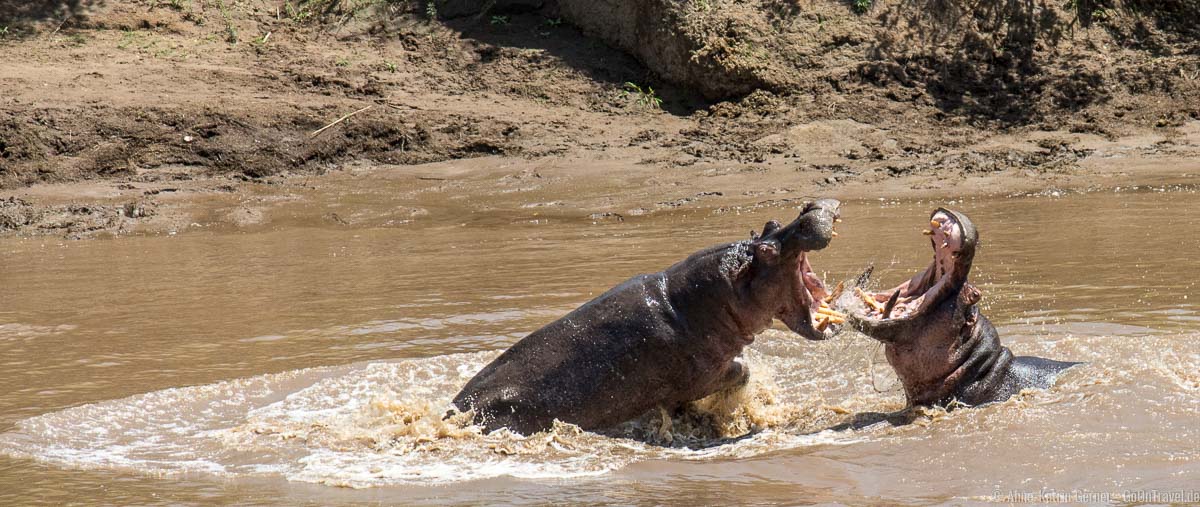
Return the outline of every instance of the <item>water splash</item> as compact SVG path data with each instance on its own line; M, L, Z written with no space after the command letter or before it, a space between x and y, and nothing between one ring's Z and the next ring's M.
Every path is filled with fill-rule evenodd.
M1034 344L1043 355L1056 356L1056 349L1094 350L1096 365L1069 371L1056 389L1024 392L1005 403L969 410L921 409L897 413L904 406L903 393L877 385L890 383L876 344L852 332L833 342L805 342L787 332L768 330L743 356L753 379L741 389L715 394L677 411L657 410L600 434L563 423L528 437L502 430L487 434L471 424L470 414L448 414L454 393L498 353L486 352L302 370L161 391L64 410L20 421L15 431L0 436L0 453L40 460L67 467L104 467L164 475L199 472L229 477L278 476L289 480L356 488L403 484L439 484L504 476L523 478L564 478L600 475L649 459L694 460L752 457L772 452L868 442L882 443L931 439L930 428L945 428L962 438L988 439L997 427L1037 427L1063 410L1076 411L1105 399L1116 410L1119 400L1107 394L1117 387L1135 385L1147 372L1161 375L1194 401L1200 357L1194 351L1167 347L1167 338L1143 337L1162 344L1163 353L1123 369L1115 367L1112 341L1090 336L1070 336ZM894 426L897 418L913 424Z
M470 414L448 414L453 394L497 353L488 352L304 370L162 391L70 409L21 421L16 432L0 435L0 452L43 460L63 466L120 468L155 474L202 472L227 476L280 475L292 480L356 488L395 484L433 484L503 476L526 478L573 477L603 474L641 460L658 458L705 459L724 456L751 456L782 448L855 441L855 435L819 431L844 413L815 396L785 396L775 374L777 366L795 369L796 358L769 356L750 349L745 357L753 380L740 390L718 393L674 413L658 410L602 434L583 431L574 425L557 423L550 430L526 437L502 430L487 435L471 423Z

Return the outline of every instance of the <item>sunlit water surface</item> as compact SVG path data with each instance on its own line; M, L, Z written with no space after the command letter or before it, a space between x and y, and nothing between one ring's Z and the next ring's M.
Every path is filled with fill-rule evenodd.
M994 198L952 203L973 218L983 238L972 276L985 293L984 309L1014 352L1082 362L1053 388L984 408L927 414L908 426L873 425L853 430L830 429L858 414L900 410L904 399L875 342L848 332L829 342L809 342L781 329L764 332L746 353L755 380L741 393L707 401L673 422L653 413L604 437L565 425L524 439L504 432L486 435L441 416L459 388L504 347L633 274L658 270L711 243L741 239L769 218L790 219L794 208L719 213L708 208L615 224L529 223L364 229L298 228L259 234L204 234L74 242L51 239L6 239L0 248L0 504L81 502L126 504L211 502L248 504L392 502L410 504L859 502L882 498L911 503L1000 500L1013 493L1183 492L1200 489L1200 296L1195 292L1200 238L1200 197L1191 188ZM871 263L881 283L895 284L929 261L930 252L920 230L935 202L846 202L840 239L813 260L830 282L853 277Z

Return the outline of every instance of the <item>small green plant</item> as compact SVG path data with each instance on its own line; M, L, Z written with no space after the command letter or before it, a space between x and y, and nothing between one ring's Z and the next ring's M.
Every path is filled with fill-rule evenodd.
M233 23L232 16L225 4L224 0L218 0L217 5L225 24L225 28L224 29L226 42L236 45L239 41L238 32Z
M692 3L698 11L706 11L710 10L711 6L709 0L692 0Z
M336 60L335 65L339 67L347 67L350 65L350 61L346 58L341 58L341 59Z
M254 38L250 43L256 47L261 48L265 47L265 46L272 34L272 32L268 32L258 37Z
M854 0L853 7L854 11L859 14L865 14L872 6L874 0Z
M385 70L391 73L395 73L398 72L398 66L394 63L390 61L385 60L382 65Z
M490 21L492 25L504 26L509 24L509 16L492 16Z
M557 27L561 26L562 22L562 18L548 18L545 20L545 24L551 27Z
M431 20L436 20L438 17L438 13L436 5L434 1L427 1L425 8L425 13L427 17Z
M7 26L0 26L0 38L6 37L9 33L9 27Z
M632 82L626 82L622 93L625 98L633 100L638 107L647 108L661 109L662 99L657 96L653 88L648 86L644 88Z
M295 22L301 23L305 21L313 15L313 11L305 7L293 5L292 1L286 1L283 6L284 14L287 18Z
M164 4L168 7L175 10L179 11L183 11L187 9L187 7L185 4L185 0L169 0L161 1L161 0L155 5L160 5Z

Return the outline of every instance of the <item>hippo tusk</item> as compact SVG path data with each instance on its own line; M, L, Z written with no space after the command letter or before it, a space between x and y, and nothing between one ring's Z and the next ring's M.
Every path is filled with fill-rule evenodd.
M825 299L825 303L831 303L835 300L841 295L844 290L844 281L839 283L834 289Z
M933 231L926 229L927 230L923 230L922 233L924 235L929 236L933 235Z
M890 314L894 308L898 300L900 292L899 289L892 294L884 308L883 313L883 318L885 319L889 318Z

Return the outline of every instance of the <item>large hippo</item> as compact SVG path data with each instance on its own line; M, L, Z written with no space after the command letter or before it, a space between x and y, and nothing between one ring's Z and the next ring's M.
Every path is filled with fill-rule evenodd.
M821 307L827 291L810 266L806 253L825 248L836 234L834 225L839 219L839 201L827 199L806 204L798 218L784 227L772 220L750 240L718 245L700 251L658 273L635 276L517 342L472 378L452 402L461 411L474 410L474 420L489 432L503 427L525 435L550 428L556 419L590 430L604 429L636 417L657 406L673 408L724 389L744 385L749 374L736 356L776 318L805 338L819 341L834 332L838 317L830 324L829 310Z
M953 401L972 406L1005 400L1025 388L1045 388L1051 386L1060 372L1078 363L1015 355L1000 343L997 331L977 307L982 292L967 281L978 241L978 231L966 215L939 207L931 216L929 234L934 253L933 261L926 269L894 289L878 292L856 291L866 304L864 309L851 309L847 321L850 326L885 344L886 357L903 384L909 406L946 406Z

